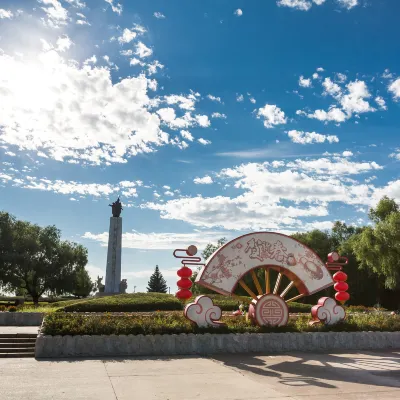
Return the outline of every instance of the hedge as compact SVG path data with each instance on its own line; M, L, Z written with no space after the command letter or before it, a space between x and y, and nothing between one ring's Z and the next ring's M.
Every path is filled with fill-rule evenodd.
M168 311L181 310L183 307L182 303L172 295L157 293L139 293L135 294L124 294L97 298L79 302L62 307L57 311L76 312L137 312L146 311L146 312L163 310L164 311Z
M296 332L337 331L400 331L400 315L390 316L381 313L373 314L350 315L342 322L330 327L320 324L309 326L310 317L304 316L289 319L288 325L283 327L262 327L256 326L242 317L235 318L231 317L221 318L226 323L226 327L201 329L196 327L179 312L168 313L162 312L157 312L148 316L133 315L120 316L110 315L89 315L62 313L54 313L47 316L44 320L42 331L45 335L132 335L142 334L146 335L161 334L202 333L239 333Z

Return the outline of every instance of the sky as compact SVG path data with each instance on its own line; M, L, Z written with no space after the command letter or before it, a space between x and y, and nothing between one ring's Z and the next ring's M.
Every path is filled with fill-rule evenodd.
M62 238L83 244L89 251L88 271L92 277L105 276L110 206L120 196L123 204L122 277L128 280L128 292L145 291L149 277L158 264L173 294L176 290L178 262L172 255L173 249L196 245L200 250L222 237L230 239L252 231L272 231L287 234L315 229L329 230L336 219L357 226L368 224L368 211L384 194L400 202L400 44L398 32L399 1L390 0L118 0L0 0L0 209L42 226L55 224L62 232Z

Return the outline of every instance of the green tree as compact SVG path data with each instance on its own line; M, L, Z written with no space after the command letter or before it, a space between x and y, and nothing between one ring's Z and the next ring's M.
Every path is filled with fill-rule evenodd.
M13 292L22 288L32 297L34 304L38 305L38 300L43 293L47 292L58 295L71 292L73 287L73 278L76 268L83 268L87 263L87 251L83 246L67 241L60 241L60 231L54 226L41 227L35 224L19 220L7 213L0 211L0 278L6 291Z
M210 256L217 250L224 245L227 241L227 239L226 238L222 238L217 241L217 244L213 244L209 243L205 248L202 253L203 260L206 261L207 261Z
M151 276L148 283L147 291L150 292L163 293L167 293L167 289L168 289L166 282L161 273L159 269L158 265L156 265L154 273Z
M299 241L309 247L316 252L323 261L326 261L328 255L331 251L335 250L334 244L328 232L324 232L320 230L316 229L309 232L301 233L297 233L290 236Z
M383 277L385 287L392 290L400 287L400 214L399 207L393 199L390 199L385 196L380 201L375 208L371 209L369 216L376 225L372 227L367 227L360 233L352 237L351 242L352 248L361 267L369 270Z
M203 259L202 263L203 262L207 261L215 251L221 247L227 242L227 238L220 238L217 242L217 244L213 244L211 243L207 244L201 255ZM191 278L193 285L191 289L192 293L196 295L203 294L211 294L215 293L215 292L209 289L199 285L195 285L195 281L199 272L200 272L200 268L197 269L197 270L193 272L193 274Z
M73 288L72 292L74 296L81 297L85 297L89 296L91 292L95 290L95 285L92 281L86 269L84 268L79 268L75 270L73 280Z

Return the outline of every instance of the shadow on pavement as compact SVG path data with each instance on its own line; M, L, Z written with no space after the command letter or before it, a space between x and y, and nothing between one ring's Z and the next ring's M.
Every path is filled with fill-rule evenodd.
M213 359L229 367L259 376L276 378L280 384L292 386L315 386L329 388L336 388L325 381L331 381L355 383L369 385L391 387L400 387L400 353L394 351L382 353L378 352L364 352L341 355L320 353L292 353L284 355L268 356L260 354L222 355L213 357Z

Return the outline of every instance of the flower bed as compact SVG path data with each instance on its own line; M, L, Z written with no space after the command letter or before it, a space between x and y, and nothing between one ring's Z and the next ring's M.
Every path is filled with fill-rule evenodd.
M163 334L214 333L218 334L235 333L257 333L280 332L316 332L339 331L351 332L362 331L385 331L389 332L400 331L400 315L390 316L381 313L369 314L349 315L345 321L331 327L320 325L309 326L310 316L301 316L289 319L288 325L283 327L261 327L253 325L244 318L236 318L226 317L221 320L226 323L226 327L201 329L197 328L184 317L181 312L169 313L158 312L150 315L127 314L123 316L107 315L98 315L66 313L55 313L47 315L43 323L42 332L45 335L136 335L140 334L147 335Z

